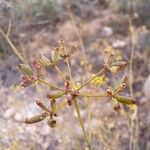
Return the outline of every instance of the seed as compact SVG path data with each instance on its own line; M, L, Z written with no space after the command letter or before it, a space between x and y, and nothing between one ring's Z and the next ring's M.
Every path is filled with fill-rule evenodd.
M52 65L54 64L50 62L50 60L45 57L46 56L41 55L38 57L38 61L42 66L47 67Z
M58 98L62 97L65 93L66 92L59 92L53 95L54 98Z
M125 61L117 61L119 62L115 62L111 64L111 68L113 66L125 67L128 63Z
M131 98L130 97L117 95L117 96L114 97L117 99L118 103L119 102L126 105L136 104L136 101Z
M116 98L111 98L111 101L110 102L112 106L115 111L119 111L120 110L120 106Z
M48 123L49 127L53 128L56 127L57 124L56 120L52 119L49 119L47 123Z
M113 106L113 108L115 111L119 111L121 107L119 106L121 105L117 105Z
M51 99L52 98L56 99L61 97L67 92L60 92L53 94L49 94L48 93L47 98Z
M50 114L51 112L41 101L37 100L36 103L39 107L45 111L49 112Z
M26 124L30 124L37 123L45 119L48 115L48 113L44 112L46 113L43 113L39 115L29 118L28 117L25 121Z
M34 74L31 68L28 66L24 64L19 64L18 67L21 72L26 75L33 76Z

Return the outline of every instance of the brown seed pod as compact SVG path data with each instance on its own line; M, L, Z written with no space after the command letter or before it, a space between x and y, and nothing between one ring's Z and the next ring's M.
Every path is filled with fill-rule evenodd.
M70 82L69 81L65 81L64 85L66 89L67 90L71 90Z
M113 91L111 89L107 89L106 93L107 93L108 96L112 96L113 95Z
M56 127L57 124L56 120L52 119L49 119L47 123L48 123L49 127L53 128Z
M35 78L37 77L31 76L22 76L22 83L21 81L20 86L25 87L32 85L37 79Z
M119 93L124 91L127 85L128 76L127 78L127 76L123 76L114 86L113 89L114 95L115 95Z
M122 83L119 90L117 91L121 92L124 91L127 85L126 83Z
M41 114L30 118L27 118L25 121L26 124L30 124L37 123L45 119L48 115L49 114L45 112Z
M121 107L120 106L118 101L117 100L117 99L112 97L110 101L110 102L112 106L115 111L119 111Z
M72 105L72 101L68 99L67 102L67 103L70 107Z
M67 103L70 107L72 104L72 102L74 98L74 96L70 94L69 93L66 97Z
M118 105L114 105L113 108L115 111L119 111L121 108L119 104Z
M51 113L51 112L41 101L37 100L36 103L40 108L47 112Z

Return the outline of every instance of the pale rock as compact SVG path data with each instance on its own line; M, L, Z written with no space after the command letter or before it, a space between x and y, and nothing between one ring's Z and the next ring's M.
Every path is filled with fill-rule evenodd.
M125 47L126 44L125 41L119 40L117 40L112 44L113 48L120 48Z
M7 119L11 118L14 114L15 110L14 108L8 108L4 113L3 117L6 119Z
M102 29L102 35L106 37L110 37L113 33L113 31L110 27L106 26Z
M150 74L149 76L146 80L143 87L143 91L147 99L150 99Z
M14 117L15 120L18 121L22 121L23 119L23 118L20 113L16 113Z

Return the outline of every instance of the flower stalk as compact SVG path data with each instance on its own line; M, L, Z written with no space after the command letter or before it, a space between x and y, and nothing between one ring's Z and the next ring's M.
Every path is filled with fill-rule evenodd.
M84 136L86 142L89 149L90 150L91 148L91 144L90 143L86 132L85 129L81 116L79 106L77 97L76 99L75 97L74 102L76 111L80 125Z
M53 48L54 53L52 55L52 60L50 60L44 56L41 56L33 62L33 70L28 66L24 64L19 65L19 69L24 75L22 78L22 86L25 87L29 86L35 83L41 83L53 89L55 92L52 93L51 91L47 94L47 98L49 102L49 106L45 106L41 101L36 101L37 106L41 108L42 114L26 119L27 124L37 123L42 121L48 117L47 125L52 128L56 127L57 123L56 119L58 112L67 107L71 107L74 103L74 105L77 115L79 122L81 128L86 142L89 150L91 150L92 145L91 144L92 139L90 125L89 126L89 134L87 134L81 116L79 104L78 100L81 98L88 100L89 115L88 115L90 123L91 119L91 114L92 110L90 105L92 101L90 102L91 98L98 100L105 100L102 98L108 98L111 103L115 111L119 111L121 109L120 105L124 105L132 107L136 105L135 100L129 97L124 96L120 93L124 91L126 87L128 77L124 76L116 83L114 87L108 89L103 93L98 93L95 87L91 93L89 90L82 92L82 89L88 85L94 87L98 85L94 82L102 82L105 77L105 71L109 71L116 74L124 68L128 64L123 60L119 60L114 57L116 57L115 50L111 48L108 48L104 50L105 63L104 67L100 70L94 75L92 76L82 84L75 83L72 75L70 63L70 58L78 48L74 45L70 46L69 48L65 45L63 41L59 41L59 42L57 47ZM62 83L63 82L64 86L63 88L56 85L50 82L43 80L42 71L43 67L49 68L52 67L56 69L57 73L61 78ZM66 69L68 74L69 79L66 78L64 71L60 69L57 65L60 59L63 59L66 65ZM61 98L61 101L57 100ZM101 78L98 76L102 75ZM119 57L120 59L120 54Z

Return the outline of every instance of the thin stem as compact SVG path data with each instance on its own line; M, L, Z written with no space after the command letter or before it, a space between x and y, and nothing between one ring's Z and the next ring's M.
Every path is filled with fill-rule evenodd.
M86 81L78 90L79 91L80 90L90 82L96 77L101 74L105 71L105 68L102 69L95 75Z
M85 140L87 143L89 150L91 149L91 146L87 136L85 130L82 119L81 118L80 109L79 108L78 101L75 97L74 101L75 107L79 121L81 127L84 135ZM70 80L73 84L73 81L70 67L68 59L66 59L67 66L70 78Z
M9 38L0 27L0 32L8 43L12 49L13 51L22 62L26 64L26 62L19 52L13 44ZM9 32L9 31L8 30L8 32ZM8 33L7 32L7 34L8 34Z
M133 63L134 55L135 47L136 43L135 40L137 33L137 32L132 24L132 19L130 16L129 21L129 26L131 38L131 47L130 62L129 70L130 78L130 93L131 97L134 97L133 86L134 80L133 67ZM138 121L138 116L137 109L133 114L130 119L130 143L129 148L130 150L135 149L135 146L137 150L139 149L139 138L138 133L136 136L136 132L137 134L139 130L139 126L136 126L135 120L136 121ZM137 138L134 138L135 137Z
M77 35L81 48L83 55L84 59L87 60L87 57L86 56L84 43L81 35L80 29L78 28L76 23L75 20L74 16L70 8L69 9L69 16L71 20L71 21L73 24L75 28Z
M91 148L90 141L89 143L88 137L86 133L85 128L83 124L83 120L82 122L80 111L78 101L76 97L74 100L75 107L79 121L81 128L83 132L84 137L89 149L90 150Z
M90 98L88 97L107 97L107 94L91 94L83 93L79 93L78 96L86 97Z
M48 87L54 88L58 90L64 91L64 89L62 89L51 83L45 81L41 79L36 80L44 84L50 86Z
M132 23L130 18L129 20L129 25L131 37L131 49L130 60L129 67L130 81L130 94L132 98L133 96L133 65L134 51L134 44L135 46L134 37L134 33Z
M59 76L60 75L64 81L66 81L65 76L64 78L63 72L58 68L59 67L55 65L54 67L55 67L58 72Z
M36 102L37 106L38 106L43 110L50 113L52 112L45 106L46 105L41 102L42 101L37 100Z
M71 72L71 70L68 58L66 58L67 69L68 69L70 80L72 83L73 85L73 80Z
M9 37L12 25L11 22L11 20L9 20L9 22L7 32L6 36Z
M84 97L84 100L87 99L88 109L88 131L89 141L91 145L92 137L92 130L91 126L92 116L92 109L91 111L92 107L92 104L90 100L90 97ZM91 96L92 95L94 91L95 87L96 86L92 85L90 91Z
M88 102L88 131L89 141L91 145L92 136L91 123L92 118L91 105L92 104L89 97L87 98Z
M56 111L57 112L63 109L64 108L66 108L64 107L68 105L67 101L63 101L62 103L57 106Z

